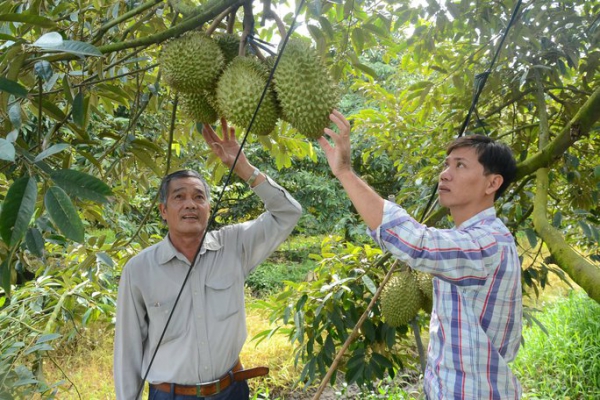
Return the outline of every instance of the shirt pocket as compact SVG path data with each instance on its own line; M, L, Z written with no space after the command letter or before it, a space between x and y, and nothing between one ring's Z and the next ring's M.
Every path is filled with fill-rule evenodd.
M163 301L165 302L158 301L150 303L147 307L149 320L149 339L151 345L157 344L164 330L170 315L172 311L175 300ZM185 335L187 331L187 318L181 309L182 305L180 300L169 323L161 344L162 345Z
M217 320L222 321L233 316L239 312L242 306L240 297L242 296L241 291L235 283L236 282L229 277L218 277L220 278L208 280L206 283L206 302L210 311Z

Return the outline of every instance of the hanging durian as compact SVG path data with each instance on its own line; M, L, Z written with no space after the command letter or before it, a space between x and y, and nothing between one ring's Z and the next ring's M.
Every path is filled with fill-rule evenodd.
M416 272L416 277L417 285L422 294L423 303L422 304L422 309L427 312L431 314L433 303L433 278L431 274L420 272Z
M268 77L268 69L255 58L238 56L229 65L225 70L217 83L216 98L218 109L224 117L238 127L248 127L264 90ZM260 135L269 134L275 127L280 114L274 91L270 87L261 105L250 132Z
M422 295L417 285L416 279L414 275L411 271L405 271L397 274L390 279L382 291L380 300L381 310L383 316L386 323L392 326L397 327L408 324L417 315L422 303Z
M310 138L317 138L323 135L324 128L330 125L329 116L338 103L339 99L338 89L324 64L313 48L299 39L291 38L284 49L274 74L275 90L282 109L282 118L289 123L302 134Z
M222 34L215 35L214 39L220 48L223 54L225 62L225 65L228 65L233 59L239 55L240 39L238 35L231 33L224 33Z
M213 90L217 80L224 67L224 57L218 45L213 39L198 31L190 31L175 39L168 41L163 47L160 57L160 62L166 82L173 88L179 91L189 93L201 93Z
M213 105L214 105L214 99L209 99L210 93L190 93L180 92L179 96L183 113L190 119L195 122L209 124L214 124L217 120L219 116Z

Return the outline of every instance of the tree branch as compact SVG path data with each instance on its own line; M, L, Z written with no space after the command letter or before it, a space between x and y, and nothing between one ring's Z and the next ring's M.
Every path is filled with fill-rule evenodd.
M600 88L598 88L588 99L573 118L554 139L541 149L539 153L518 164L516 181L532 173L541 168L549 166L582 136L589 134L594 124L600 120Z
M228 8L242 4L249 0L212 0L201 7L203 11L173 27L156 34L138 38L129 41L113 43L98 47L98 49L102 54L106 54L132 48L154 44L158 44L196 28L212 19ZM65 61L79 58L74 54L62 53L60 54L37 58L46 60L50 62L57 61ZM32 59L27 63L30 64L38 59Z

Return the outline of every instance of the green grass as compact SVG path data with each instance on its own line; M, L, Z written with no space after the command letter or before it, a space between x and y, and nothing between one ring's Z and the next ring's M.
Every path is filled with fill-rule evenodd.
M535 324L523 330L524 342L512 367L522 384L525 399L600 399L600 305L581 292L572 292L568 297L557 300L545 308L543 312L536 316L547 332L543 332L541 328Z

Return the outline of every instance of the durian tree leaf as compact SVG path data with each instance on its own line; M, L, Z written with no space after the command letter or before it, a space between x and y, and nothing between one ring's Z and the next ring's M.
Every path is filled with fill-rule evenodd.
M71 40L62 40L62 43L59 44L39 42L34 43L34 45L44 52L64 52L81 56L102 56L102 52L98 48L91 44L79 41Z
M51 64L46 60L42 60L37 62L34 64L34 72L37 77L43 79L44 81L48 81L52 78L53 74L53 72Z
M374 78L377 78L377 72L373 69L366 65L359 62L353 64L354 67L359 70Z
M525 228L525 233L529 242L531 247L534 248L537 246L537 235L533 229L531 228L527 228L526 230Z
M320 40L324 40L325 38L323 33L320 28L314 25L309 24L308 23L307 28L310 34L317 43Z
M375 294L377 290L377 287L371 278L367 275L362 275L361 279L369 291L373 294Z
M65 237L79 243L84 242L84 226L71 200L64 190L57 186L52 186L47 191L44 199L45 205L51 220Z
M19 40L17 37L9 35L5 33L0 33L0 40L2 40L8 42L15 42Z
M99 179L83 172L70 169L62 169L54 172L50 175L51 179L67 193L72 196L84 199L95 201L101 203L105 203L108 201L107 197L113 195L111 188L105 183Z
M34 177L23 177L14 181L7 193L0 212L0 235L4 241L10 246L16 245L24 236L35 210L35 204L37 197L37 185Z
M13 144L7 140L2 138L0 138L0 160L3 160L13 162L15 161L15 148Z
M360 26L365 30L375 34L376 35L380 37L387 37L390 33L384 28L371 23L367 23Z
M131 148L130 150L138 160L148 167L158 176L162 176L162 172L152 157L145 151L138 148Z
M55 154L59 153L64 150L70 148L70 145L65 143L60 143L58 144L52 145L52 146L45 150L40 153L35 157L34 162L38 162L46 158Z
M19 102L15 102L12 106L9 107L8 111L9 119L11 122L15 130L19 130L21 128L22 124L21 111L21 107Z
M42 103L42 108L46 113L48 115L56 120L61 121L65 119L66 119L66 115L64 113L58 106L51 102L43 98ZM38 107L32 104L32 108L33 107L37 108Z
M25 243L29 252L38 257L43 257L44 253L44 244L45 242L41 233L37 228L29 228L25 236Z
M0 14L0 21L15 22L23 23L37 26L45 28L52 28L55 26L55 22L47 18L38 15L24 14Z
M83 128L85 121L85 115L86 113L84 105L84 99L83 92L80 91L75 97L73 101L72 111L73 121L78 127Z
M329 39L333 39L335 35L333 28L330 21L326 18L322 16L320 17L319 18L319 23L323 32L326 34Z
M0 90L18 97L22 98L26 98L28 93L27 89L17 82L0 76Z
M11 266L8 258L5 258L0 265L0 274L1 284L2 288L7 296L9 297L11 292Z
M362 53L364 49L365 37L363 30L360 28L356 28L352 30L352 36L351 34L352 43L357 54L361 54Z

